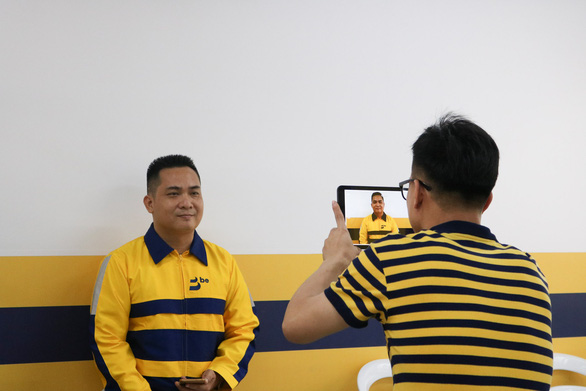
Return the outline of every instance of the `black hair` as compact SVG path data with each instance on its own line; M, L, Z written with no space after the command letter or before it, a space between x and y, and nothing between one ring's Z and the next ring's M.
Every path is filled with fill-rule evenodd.
M435 124L425 129L412 147L413 155L413 165L412 169L416 174L423 175L439 196L454 194L460 198L456 201L464 202L467 206L483 207L495 184L498 176L499 152L497 145L489 134L476 124L462 116L449 113L440 118Z
M371 198L371 202L373 201L374 197L378 195L379 196L381 196L381 199L382 197L384 201L384 198L380 192L374 192L373 194L372 192Z
M150 164L147 170L147 194L154 194L159 184L160 175L160 171L167 168L189 167L194 170L201 182L200 175L191 158L183 155L166 155L168 156L163 156L156 159Z

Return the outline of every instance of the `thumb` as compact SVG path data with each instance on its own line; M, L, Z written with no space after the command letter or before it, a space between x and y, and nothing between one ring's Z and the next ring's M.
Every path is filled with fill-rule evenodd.
M210 369L208 369L202 373L202 379L206 381L206 384L212 383L215 379L216 375L214 371Z

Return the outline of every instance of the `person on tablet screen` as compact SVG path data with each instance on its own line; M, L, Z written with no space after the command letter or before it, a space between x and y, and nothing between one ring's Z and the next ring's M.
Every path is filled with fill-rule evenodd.
M359 240L359 244L369 244L376 240L380 239L390 233L398 233L399 229L397 224L392 217L387 215L384 211L385 205L384 198L380 192L374 192L371 196L371 205L373 210L372 214L364 218L360 227Z

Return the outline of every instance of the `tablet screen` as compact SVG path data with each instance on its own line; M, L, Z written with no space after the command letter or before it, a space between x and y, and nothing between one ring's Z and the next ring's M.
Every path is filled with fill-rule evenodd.
M384 203L384 213L394 219L399 228L399 233L406 234L413 232L409 222L406 202L403 198L399 187L367 186L342 185L337 188L337 200L346 218L346 225L355 244L359 244L360 227L364 218L373 214L372 198L374 193L380 193Z

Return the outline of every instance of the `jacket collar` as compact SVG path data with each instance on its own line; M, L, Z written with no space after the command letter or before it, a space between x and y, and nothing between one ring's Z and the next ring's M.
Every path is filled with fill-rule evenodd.
M386 221L387 219L386 213L384 211L381 217L382 220ZM377 218L375 213L374 213L370 216L372 217L372 221L375 221Z
M152 223L144 237L144 240L148 250L155 264L157 264L175 250L165 242L156 232ZM204 265L208 266L207 255L203 241L195 230L194 232L194 237L190 248L190 252L201 261Z

